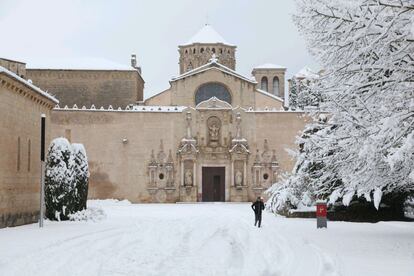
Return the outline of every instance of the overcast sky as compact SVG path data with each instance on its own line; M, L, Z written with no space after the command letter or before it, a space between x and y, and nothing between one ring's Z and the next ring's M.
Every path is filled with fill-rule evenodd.
M131 53L136 53L146 82L145 97L155 94L169 87L169 80L178 74L178 45L185 42L192 36L207 22L230 43L237 45L237 71L249 76L253 67L263 63L273 63L286 66L288 70L288 77L305 66L316 67L315 63L308 53L304 43L290 17L295 11L293 0L212 0L206 1L184 0L108 1L98 0L81 1L31 0L0 0L0 28L1 32L0 57L23 60L29 68L31 64L41 64L46 59L94 57L104 58L118 63L129 64Z

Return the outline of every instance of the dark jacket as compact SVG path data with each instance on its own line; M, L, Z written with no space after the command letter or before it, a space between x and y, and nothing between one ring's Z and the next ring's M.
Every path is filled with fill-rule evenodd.
M260 216L262 213L262 209L263 211L265 207L263 202L258 200L252 204L251 207L255 213L255 214L259 214Z

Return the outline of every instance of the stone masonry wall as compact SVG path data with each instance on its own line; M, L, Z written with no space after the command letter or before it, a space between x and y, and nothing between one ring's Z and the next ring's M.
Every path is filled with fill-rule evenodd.
M133 104L143 100L143 94L144 82L137 70L125 71L97 70L59 70L37 69L26 69L27 74L27 78L32 80L34 84L54 95L58 98L62 107L66 105L72 107L75 103L79 108L83 106L89 107L93 104L98 108L102 106L106 108L111 105L115 108L121 107L124 108L129 104Z
M37 221L39 213L40 169L40 119L42 113L46 114L47 131L46 142L49 143L50 117L50 110L53 106L53 102L49 101L44 102L38 94L31 92L19 83L11 80L0 73L0 133L1 137L0 142L0 227L15 226L30 223Z

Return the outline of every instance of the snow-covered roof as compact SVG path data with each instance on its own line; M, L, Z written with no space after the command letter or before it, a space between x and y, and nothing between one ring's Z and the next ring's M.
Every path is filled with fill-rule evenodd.
M257 92L272 98L281 102L284 102L283 98L279 97L268 92L260 89L256 89Z
M20 61L16 59L6 58L0 57L0 59L11 62L23 64L27 64L24 62Z
M59 101L54 97L48 93L44 91L38 87L34 85L30 82L29 81L22 78L13 72L1 66L0 67L0 73L3 73L9 77L14 79L20 82L42 96L47 98L57 104Z
M40 69L63 70L105 70L128 71L132 71L137 70L129 65L118 64L118 63L102 58L64 58L62 59L43 59L39 62L29 63L27 67L30 69Z
M303 67L299 72L294 75L295 78L302 78L311 79L315 79L319 78L319 74L318 74L310 69L309 67Z
M254 67L254 69L286 69L286 67L281 65L271 64L272 63L267 63L265 64L259 65Z
M186 43L182 44L182 46L188 45L196 43L203 43L207 44L220 43L231 46L236 46L227 42L211 25L207 24L201 28L194 36L189 39Z
M203 65L192 70L186 72L178 76L171 79L171 81L176 81L205 71L215 69L234 76L254 84L257 84L257 82L254 78L250 78L243 75L221 64L220 64L216 58L212 58L209 62Z

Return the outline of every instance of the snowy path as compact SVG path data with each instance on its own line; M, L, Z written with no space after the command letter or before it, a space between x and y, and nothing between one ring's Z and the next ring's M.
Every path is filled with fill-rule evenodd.
M93 205L101 205L108 215L106 220L99 222L48 222L43 230L39 230L36 224L14 228L0 229L0 275L252 275L389 275L391 270L393 275L414 275L414 224L404 223L361 224L339 223L331 223L329 230L315 230L315 221L277 218L270 214L264 215L264 226L261 230L253 227L253 216L248 204L223 204L131 205L119 203L95 201Z

